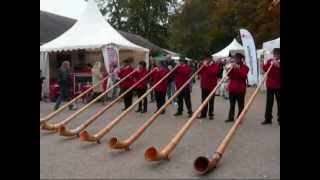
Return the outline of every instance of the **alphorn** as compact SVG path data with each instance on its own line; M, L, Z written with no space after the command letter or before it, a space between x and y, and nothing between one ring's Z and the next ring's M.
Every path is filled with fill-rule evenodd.
M194 121L195 121L197 116L200 112L208 103L208 102L213 95L215 95L215 93L218 88L226 78L232 68L230 68L227 72L225 76L219 81L215 87L210 93L206 99L202 102L198 109L194 112L192 116L183 126L178 132L174 138L160 151L157 150L154 146L150 147L145 151L144 156L147 161L152 161L169 160L169 156L171 152L172 152L184 135L189 129Z
M56 110L52 112L45 117L44 118L40 118L40 124L42 124L42 123L51 119L56 115L59 113L74 102L82 97L96 87L102 83L106 80L107 80L108 76L107 76L100 81L95 84L91 87L89 88L85 91L80 94L65 104Z
M59 128L59 131L60 135L65 136L75 136L75 135L79 136L79 133L89 126L91 124L106 111L123 97L135 87L140 83L145 80L148 76L156 70L154 69L148 73L138 81L132 86L124 92L114 100L106 106L100 110L92 116L86 121L76 128L74 129L69 129L63 125Z
M91 101L80 109L68 117L64 120L60 122L55 124L51 124L47 122L43 122L42 125L42 129L44 130L53 131L57 131L62 125L66 125L68 123L76 117L81 113L83 112L97 101L100 99L111 90L115 87L117 86L123 81L129 77L134 73L137 71L135 70L134 70L118 82L109 88L104 92Z
M167 100L165 104L150 117L143 125L128 138L127 139L122 141L120 140L116 137L112 137L109 141L109 147L113 149L123 149L128 150L130 147L144 132L156 119L160 114L176 97L190 82L199 72L204 66L205 65L202 65L176 92Z
M139 98L129 107L119 115L110 122L102 129L100 131L93 135L91 135L86 131L82 131L80 134L80 140L83 141L95 142L100 143L100 139L106 134L118 123L119 123L122 118L126 115L141 101L157 86L163 81L171 74L175 71L174 70L179 66L175 66L174 68L163 77L155 84L145 93Z
M244 118L248 110L263 84L266 79L267 76L273 65L271 65L268 69L259 85L258 86L255 90L253 94L235 122L222 141L213 155L209 158L202 156L198 157L194 162L194 168L196 172L200 175L204 174L215 168L220 160L227 146L230 142L233 136L240 125L241 125Z

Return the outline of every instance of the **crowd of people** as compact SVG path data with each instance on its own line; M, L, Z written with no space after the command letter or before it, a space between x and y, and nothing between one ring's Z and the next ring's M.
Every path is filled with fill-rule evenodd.
M120 94L125 92L130 88L138 81L145 76L152 70L154 70L150 75L135 86L133 90L126 93L123 98L124 110L132 106L134 94L140 97L151 87L157 84L151 94L151 102L156 101L157 112L166 102L166 97L169 98L195 73L198 68L202 67L197 75L200 80L201 98L203 102L221 79L227 75L216 93L225 99L229 99L230 104L229 109L228 116L225 122L234 122L235 116L235 108L237 103L238 109L237 117L239 116L245 105L245 98L247 86L247 77L249 70L248 66L244 62L244 55L240 53L236 53L228 58L222 59L214 59L210 57L204 58L200 64L188 62L183 56L176 62L169 57L163 61L150 58L149 68L144 61L140 61L136 70L132 65L133 59L129 58L123 61L124 65L116 69L111 75L111 85L123 79L123 81L119 84ZM266 108L264 120L261 124L268 124L272 123L272 109L274 102L274 96L276 100L278 108L278 122L280 126L280 48L273 49L273 57L261 66L265 72L272 65L273 65L267 77L266 83L267 89ZM174 116L182 116L185 104L188 116L191 117L193 112L191 96L192 90L192 86L195 82L195 79L191 81L189 86L185 86L175 99L174 102L177 106L177 110ZM68 77L70 66L69 62L65 61L61 66L58 72L58 81L60 88L60 94L56 102L55 109L57 109L63 100L69 101L68 88L70 84ZM214 113L215 95L213 95L206 106L202 110L198 118L205 118L214 119ZM96 62L91 70L92 76L92 83L94 84L102 80L103 77L102 66L100 62ZM146 96L139 104L136 112L146 113L148 109L148 100ZM97 97L106 89L102 85L94 88L91 100ZM173 72L166 78L160 82L160 80L173 70ZM115 87L112 97L118 96L117 92ZM132 75L125 79L124 78L133 71L135 71ZM165 115L165 109L160 113ZM72 104L68 107L72 110ZM228 70L231 70L227 76Z

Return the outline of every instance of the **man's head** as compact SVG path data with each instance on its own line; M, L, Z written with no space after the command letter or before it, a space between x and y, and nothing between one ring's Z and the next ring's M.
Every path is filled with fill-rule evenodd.
M139 67L142 68L146 68L146 64L145 61L140 61L139 63Z
M280 48L274 48L273 51L273 55L276 59L280 59Z
M70 70L70 62L68 61L64 61L61 66L63 68L68 70L69 68Z
M187 62L186 58L183 56L179 58L179 62L182 64L186 64Z
M240 53L236 53L232 58L234 62L238 64L243 62L244 59L244 55Z

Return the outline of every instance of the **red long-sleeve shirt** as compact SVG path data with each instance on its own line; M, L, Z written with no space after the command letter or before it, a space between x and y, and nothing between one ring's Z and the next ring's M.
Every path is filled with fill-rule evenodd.
M189 79L192 74L192 70L190 66L186 64L181 64L183 65L178 65L180 66L176 68L173 73L174 73L174 77L177 90L178 89Z
M202 90L208 90L210 91L214 89L214 88L217 84L217 80L220 68L219 64L215 63L212 64L208 66L204 66L199 72L200 78L200 85Z
M154 71L151 75L153 84L153 86L157 83L169 72L166 68L162 67L159 67L158 70ZM167 78L164 80L154 88L154 91L159 92L164 92L164 94L167 90L168 85Z
M134 78L132 75L126 79L119 84L119 87L122 89L126 89L131 87L134 83ZM127 65L129 66L126 66L120 69L120 72L119 70L118 77L119 75L120 79L122 79L133 71L134 69L131 65Z
M273 66L270 71L267 77L266 84L267 88L270 89L280 89L280 67ZM266 72L271 65L271 63L273 59L269 59L263 66L264 71Z
M146 68L144 68L138 71L134 74L135 80L135 82L137 82L143 78L148 74L148 72ZM147 78L146 78L139 83L135 88L138 89L147 89L147 85L149 78L148 76Z
M240 68L233 68L228 75L230 80L229 85L229 91L230 93L241 94L245 94L246 90L247 83L246 85L247 75L249 70L248 66L242 63L240 64Z

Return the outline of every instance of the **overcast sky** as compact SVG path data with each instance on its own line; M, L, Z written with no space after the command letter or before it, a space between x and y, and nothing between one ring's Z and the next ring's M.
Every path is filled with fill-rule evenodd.
M40 10L41 10L64 16L76 19L78 19L81 15L86 6L86 2L83 0L40 0Z

